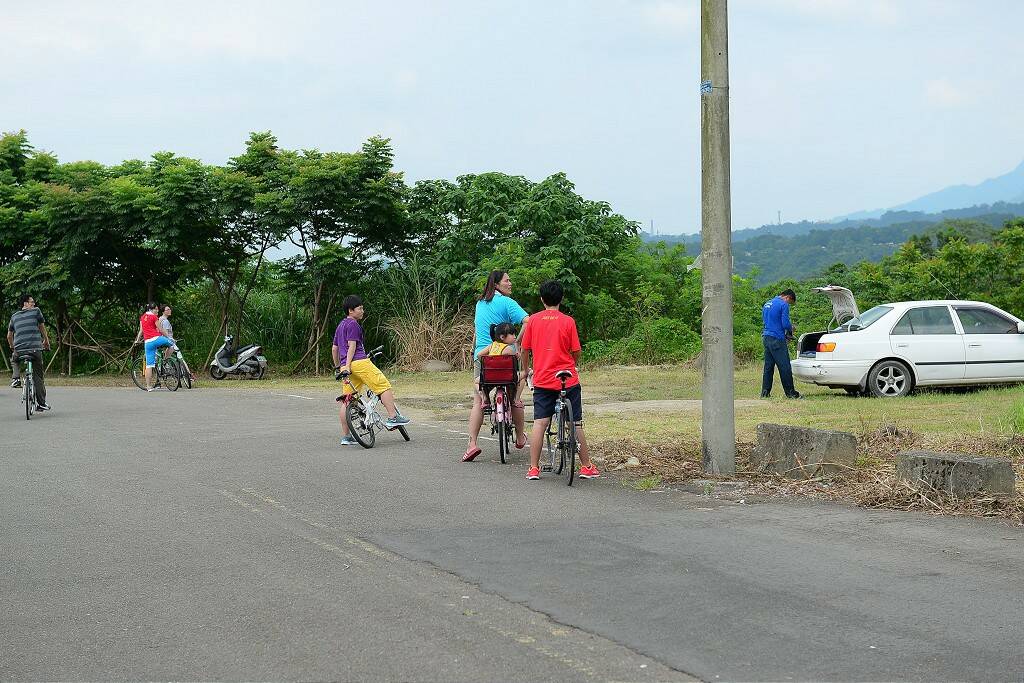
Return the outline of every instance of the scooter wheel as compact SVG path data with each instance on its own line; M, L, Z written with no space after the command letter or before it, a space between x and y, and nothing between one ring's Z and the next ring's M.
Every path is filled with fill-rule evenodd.
M215 365L210 365L210 374L213 379L218 380L223 379L226 375L224 371L220 367Z

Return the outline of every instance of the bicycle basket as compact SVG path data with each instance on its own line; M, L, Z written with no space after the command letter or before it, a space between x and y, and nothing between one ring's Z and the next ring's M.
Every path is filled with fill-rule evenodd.
M508 355L498 355L494 356L480 356L481 366L480 385L503 385L516 384L518 377L518 360L516 356Z

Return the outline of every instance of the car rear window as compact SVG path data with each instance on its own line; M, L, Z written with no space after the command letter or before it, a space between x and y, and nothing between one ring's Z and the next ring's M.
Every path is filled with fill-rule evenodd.
M844 323L841 327L850 330L860 330L865 329L875 323L893 309L888 306L876 306Z
M911 309L907 311L891 332L892 335L924 335L955 334L956 332L948 307L944 306L930 306Z

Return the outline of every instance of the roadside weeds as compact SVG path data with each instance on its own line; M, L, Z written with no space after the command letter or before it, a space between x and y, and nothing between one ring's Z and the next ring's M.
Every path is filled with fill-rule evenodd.
M702 471L700 445L695 443L670 443L646 444L627 438L602 441L592 444L592 458L607 471L621 473L631 478L623 484L640 491L651 490L665 484L683 484L696 480L739 481L745 483L741 494L774 497L806 496L813 499L852 503L863 508L930 512L943 515L999 518L1016 525L1024 525L1024 435L940 437L920 435L892 423L858 435L858 464L840 474L801 480L791 480L750 467L749 456L755 444L744 441L737 441L737 475L733 478L711 476ZM959 452L1010 459L1017 475L1017 492L1012 498L981 497L961 499L932 488L913 485L896 477L895 457L898 452L914 448Z

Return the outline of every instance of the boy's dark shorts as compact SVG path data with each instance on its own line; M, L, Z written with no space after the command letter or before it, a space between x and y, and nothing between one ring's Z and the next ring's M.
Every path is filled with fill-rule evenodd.
M554 415L556 401L561 391L535 387L533 392L534 420L548 418ZM581 395L581 384L566 389L566 398L571 403L574 422L581 422L583 414Z

